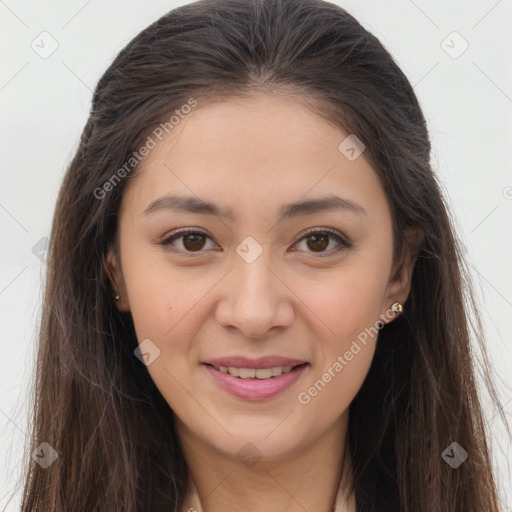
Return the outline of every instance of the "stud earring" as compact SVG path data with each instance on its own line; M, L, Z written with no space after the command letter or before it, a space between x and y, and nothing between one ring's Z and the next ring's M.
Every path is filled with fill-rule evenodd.
M403 313L403 307L398 301L391 306L391 310L395 312L402 313Z

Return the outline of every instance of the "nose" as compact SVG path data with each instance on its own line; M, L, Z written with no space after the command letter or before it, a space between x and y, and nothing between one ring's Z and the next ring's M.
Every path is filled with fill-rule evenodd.
M217 322L223 327L251 339L265 339L275 331L290 326L294 319L293 294L283 277L272 266L267 255L271 252L267 249L255 260L250 263L237 255L235 259L234 267L224 281L221 298L215 312Z

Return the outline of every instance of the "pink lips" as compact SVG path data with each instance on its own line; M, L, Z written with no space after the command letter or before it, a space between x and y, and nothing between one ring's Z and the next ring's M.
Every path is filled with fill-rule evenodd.
M272 398L283 392L294 384L300 377L309 365L304 360L293 359L276 356L267 356L256 359L250 359L243 357L236 357L222 358L210 360L204 363L205 368L218 384L225 390L236 397L247 400L263 400ZM220 367L220 366L258 369L279 366L290 366L295 367L291 371L272 378L264 379L251 378L245 379L224 373L214 368L214 366Z

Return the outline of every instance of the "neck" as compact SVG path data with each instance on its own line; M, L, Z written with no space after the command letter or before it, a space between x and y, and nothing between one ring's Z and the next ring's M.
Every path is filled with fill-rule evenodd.
M319 512L332 512L336 508L336 512L355 512L355 501L353 496L349 498L346 491L351 483L351 471L350 456L346 441L348 411L319 439L312 443L298 447L295 451L279 458L263 457L256 461L243 463L238 457L218 452L214 447L206 444L178 421L178 433L189 471L189 491L183 506L183 512L191 511L204 512L223 512L227 510L243 510L247 512L255 512L263 510L267 512L303 512L310 509Z

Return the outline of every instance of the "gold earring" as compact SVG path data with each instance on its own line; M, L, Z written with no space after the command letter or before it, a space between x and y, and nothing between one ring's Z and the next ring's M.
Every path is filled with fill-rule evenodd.
M395 312L402 313L403 313L403 307L398 301L391 306L391 310Z

